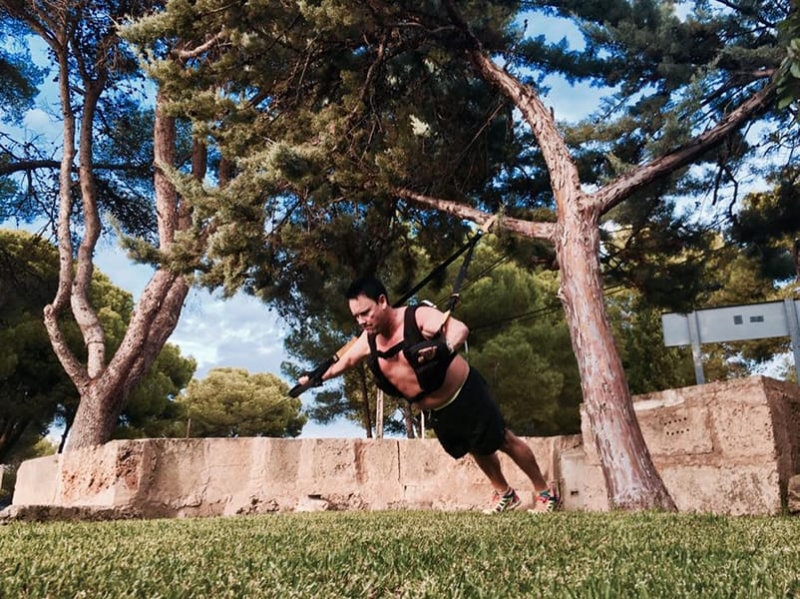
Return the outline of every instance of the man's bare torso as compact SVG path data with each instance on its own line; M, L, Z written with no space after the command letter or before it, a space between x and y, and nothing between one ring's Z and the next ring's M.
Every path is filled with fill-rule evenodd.
M443 385L438 389L428 394L414 404L418 408L424 410L434 409L450 401L461 387L466 379L469 372L469 364L459 355L454 358L447 371ZM422 391L417 380L416 374L401 350L389 359L379 358L378 363L383 374L405 397L410 398L418 396ZM402 324L404 320L406 308L397 309L397 317L392 332L388 337L379 333L374 337L378 351L387 351L404 340L404 328Z

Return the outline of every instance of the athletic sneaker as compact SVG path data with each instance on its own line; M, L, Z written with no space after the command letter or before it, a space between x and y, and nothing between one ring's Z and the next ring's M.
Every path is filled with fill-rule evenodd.
M514 488L510 488L504 495L496 491L493 493L492 504L493 505L489 508L482 511L486 514L491 514L514 510L522 503Z
M534 507L528 510L529 513L534 513L536 514L552 512L556 510L559 504L559 499L557 495L550 490L546 490L537 494L534 501Z

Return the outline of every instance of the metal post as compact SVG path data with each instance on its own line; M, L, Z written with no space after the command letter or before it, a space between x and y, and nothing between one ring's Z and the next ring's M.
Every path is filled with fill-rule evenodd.
M688 326L695 372L697 385L704 384L705 380L702 363L701 342L699 332L698 312L694 311L688 315Z
M376 412L376 437L379 439L383 438L383 431L384 409L384 395L383 391L379 389L377 393Z
M791 298L785 298L784 304L787 320L787 326L789 330L789 334L791 339L791 345L794 358L795 369L798 379L800 385L800 325L798 319L795 300Z

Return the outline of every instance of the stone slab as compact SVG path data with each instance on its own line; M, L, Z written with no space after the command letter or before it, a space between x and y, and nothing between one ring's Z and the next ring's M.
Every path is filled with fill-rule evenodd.
M299 439L242 438L238 439L156 439L116 441L45 460L31 461L18 475L14 506L54 505L66 508L118 509L148 517L187 517L263 513L283 511L424 509L451 510L475 510L485 507L493 490L472 459L452 460L434 439L413 440ZM580 446L580 436L525 439L537 456L546 479L557 481L561 475L558 469L560 452ZM530 505L534 496L529 480L506 455L500 457L507 479ZM46 489L37 482L43 479L51 481L45 495L37 491Z

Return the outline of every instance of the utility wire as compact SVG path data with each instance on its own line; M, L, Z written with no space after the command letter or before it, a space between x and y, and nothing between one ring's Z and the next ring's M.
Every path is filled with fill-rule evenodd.
M546 306L495 321L475 327L469 327L472 332L485 330L495 328L515 322L530 319L534 317L550 314L562 309L562 305L559 301ZM609 287L603 289L604 296L612 295L624 289L620 284L615 286Z

